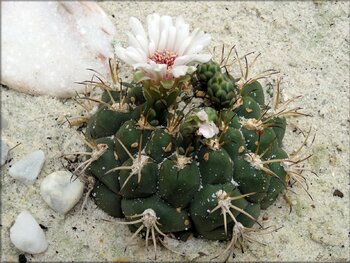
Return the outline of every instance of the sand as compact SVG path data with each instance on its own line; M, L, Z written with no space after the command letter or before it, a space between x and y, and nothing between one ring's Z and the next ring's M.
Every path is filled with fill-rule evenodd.
M285 149L290 152L302 143L303 137L296 126L306 132L311 126L311 134L316 136L312 145L308 144L305 150L313 155L305 167L316 172L318 176L306 172L312 201L298 184L287 194L294 207L290 214L289 207L281 196L273 206L262 212L260 219L264 226L281 227L278 231L255 237L265 245L254 243L248 244L244 254L237 250L233 261L349 261L349 65L349 2L329 2L317 1L295 2L161 2L100 2L101 7L110 15L118 30L118 41L125 42L129 16L133 15L144 21L147 14L154 12L175 16L181 14L193 27L199 27L212 34L213 42L210 48L223 43L236 46L241 55L253 51L262 53L254 71L256 72L271 68L281 71L284 98L290 98L296 95L304 95L295 104L314 117L290 117L285 141ZM72 100L61 100L45 96L35 97L1 87L1 114L7 123L1 134L11 147L21 143L10 152L9 161L1 169L2 194L1 215L1 261L18 261L19 252L9 241L9 230L16 216L24 209L29 210L39 223L47 227L46 234L49 244L48 251L37 255L26 255L27 259L36 261L153 261L152 250L147 251L142 240L138 239L124 252L124 245L131 232L124 226L116 224L114 219L108 216L96 207L92 200L88 201L86 209L80 214L81 201L73 210L64 217L56 213L48 207L40 196L39 187L44 177L54 171L64 169L60 155L82 149L83 144L75 130L70 128L65 119L80 115L82 109ZM28 187L17 182L8 175L8 168L23 155L37 149L42 149L48 155L44 167L35 185ZM163 248L158 250L158 261L181 261L193 259L198 252L204 252L212 256L196 258L207 261L214 255L222 253L227 244L211 241L193 239L185 243L171 244L179 251L187 251L188 256L183 258ZM343 198L333 195L336 188L344 194ZM272 76L263 83L269 85L274 82Z

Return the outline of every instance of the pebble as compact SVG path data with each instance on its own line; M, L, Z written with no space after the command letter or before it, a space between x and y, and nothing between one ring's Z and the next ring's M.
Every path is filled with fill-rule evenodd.
M14 244L16 248L24 252L32 254L42 253L47 249L48 245L44 232L39 225L33 216L27 211L22 211L17 217L14 224L10 229L10 241Z
M8 156L9 148L5 141L3 140L1 140L1 146L0 144L1 148L1 162L0 164L1 166L5 164L6 161Z
M40 172L42 168L45 161L45 153L41 150L37 150L23 157L15 163L13 165L9 170L9 175L27 185L30 185L34 183Z
M52 209L61 214L65 214L75 206L83 195L84 185L78 178L76 179L70 172L66 171L57 171L48 175L42 182L40 187L40 191L41 195L44 200Z
M2 54L1 63L1 82L9 87L25 93L37 95L49 95L57 97L68 97L75 96L77 92L85 92L85 85L75 83L91 79L93 73L86 68L94 69L105 76L108 72L108 58L113 57L112 41L116 32L115 27L106 14L95 1L5 1L2 5L2 30L1 34L2 38L1 45Z

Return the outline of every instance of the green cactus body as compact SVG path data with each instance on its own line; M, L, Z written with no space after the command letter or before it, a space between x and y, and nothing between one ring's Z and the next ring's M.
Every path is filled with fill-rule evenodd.
M269 188L267 192L267 196L261 201L261 209L265 209L272 204L277 198L279 194L282 190L286 188L286 182L285 178L286 176L286 172L283 167L281 162L276 162L278 163L271 163L268 165L270 170L276 174L279 178L279 179L275 177L271 177ZM274 147L268 154L267 158L276 159L288 159L288 154L282 149L278 147Z
M261 112L259 104L252 98L248 96L244 97L243 98L243 103L234 111L240 116L248 119L251 118L259 119Z
M265 104L264 92L262 87L260 83L258 81L254 81L254 82L248 84L243 87L241 91L241 96L243 97L248 96L255 100L262 108Z
M198 65L196 72L196 77L197 77L194 81L195 85L194 86L196 90L199 90L206 91L208 82L216 73L221 72L220 65L213 61L209 61L209 62Z
M95 139L108 136L114 135L118 131L120 127L123 123L131 118L130 112L126 112L110 110L106 106L102 106L104 107L99 108L97 112L89 119L86 132L89 139L90 138Z
M229 155L232 158L244 152L245 148L245 141L241 131L237 129L229 127L221 137L222 147Z
M196 72L197 77L200 82L207 83L216 73L221 72L220 66L216 62L212 61L198 65Z
M228 240L232 238L232 233L231 231L226 234L223 226L220 226L210 231L206 232L205 231L198 234L198 237L210 240L220 240L220 241L224 240ZM228 224L228 229L232 229L235 223L231 222L229 223Z
M282 147L282 143L285 133L287 123L285 117L274 117L276 118L272 118L268 123L272 128L276 135L276 139L278 143L279 146Z
M209 97L209 98L213 104L214 105L219 108L229 108L232 104L233 103L235 98L236 98L236 92L237 92L234 86L234 83L230 81L221 73L216 73L208 82L208 86L207 93Z
M167 133L165 129L160 129L152 132L150 139L147 144L145 150L146 154L156 161L156 162L160 162L173 153L174 149L173 138L170 134Z
M246 198L251 202L258 203L266 197L269 185L271 178L271 176L267 174L263 171L256 168L250 163L246 160L246 156L251 153L247 153L243 156L237 156L235 159L235 168L233 178L239 185L239 189L243 194L256 193Z
M193 134L188 136L183 136L180 134L175 140L175 145L177 148L180 154L184 154L186 149L188 149L188 152L191 153L197 152L198 149L202 146L200 141L197 136L193 136Z
M119 102L120 100L120 93L119 91L109 90L105 90L101 95L101 99L104 103L105 102L109 104L112 104L112 97L115 102Z
M204 146L200 151L198 155L199 163L199 168L201 173L203 185L210 184L222 184L226 182L230 182L232 178L233 170L233 163L228 153L223 149L216 150L212 150Z
M92 196L97 206L103 210L103 211L112 216L120 218L124 217L124 215L121 208L121 202L122 198L120 195L113 192L108 188L105 184L98 180L96 180L94 187L91 193Z
M142 130L137 128L136 121L132 120L128 120L123 124L117 132L115 136L115 151L117 155L120 162L126 161L129 157L128 152L133 155L137 152L140 146L139 146L141 135L142 133L143 138L142 142L143 146L145 145L148 140L149 134L150 136L150 131L146 130Z
M249 130L245 128L242 128L242 133L245 139L247 147L250 151L254 152L256 151L258 146L259 146L258 153L260 153L264 152L267 148L271 147L271 145L276 139L276 135L273 129L271 128L266 128L260 131L253 130Z
M103 103L88 121L86 136L96 144L107 144L107 149L98 159L91 162L86 171L97 180L92 195L97 205L111 216L126 218L132 231L145 232L150 230L142 227L144 217L154 216L155 224L162 233L171 233L180 239L185 239L191 235L211 240L227 240L232 238L232 229L238 221L246 227L253 227L261 211L271 205L286 187L286 173L282 161L289 156L281 149L287 121L284 117L264 112L265 100L261 84L255 81L238 89L239 79L221 71L220 67L216 62L211 61L199 65L195 74L185 76L192 85L192 94L182 96L185 85L181 81L167 80L154 84L149 80L142 80L137 83L124 84L127 88L122 95L118 92L103 92L101 100L113 106L122 97L128 106L116 112ZM183 99L192 100L186 111L177 106ZM199 91L205 95L199 97L194 94ZM190 104L196 100L198 104Z
M230 196L240 196L241 192L231 183L227 183L225 184L218 184L212 185L210 184L205 186L196 194L192 203L191 202L190 211L191 217L197 230L199 234L206 238L211 239L210 237L219 235L216 233L212 233L216 228L224 226L223 216L220 209L213 212L211 212L218 204L218 200L215 194L219 191L222 190L230 194ZM243 209L249 204L243 197L242 199L238 199L232 202L233 204L242 209ZM240 213L235 210L231 209L232 214L236 216ZM227 218L228 223L232 222L232 218L228 217ZM224 237L223 235L223 239L228 239Z
M177 208L184 208L188 206L192 199L194 195L198 190L200 185L200 173L196 163L194 162L185 165L181 165L177 159L173 160L164 160L160 168L159 183L159 193L162 198L166 201L173 206Z
M241 127L241 125L239 121L239 116L235 112L228 110L222 110L220 113L220 120L226 125L233 128L240 129Z
M215 193L220 190L228 191L232 191L235 187L229 183L227 184L211 185L207 185L200 190L195 196L190 208L190 212L192 216L192 219L195 225L197 230L199 233L208 232L220 226L223 226L223 218L220 210L212 213L211 212L217 205L217 199ZM231 217L228 222L232 221Z
M181 211L171 206L164 201L157 195L153 195L150 197L145 198L123 199L121 202L122 211L126 217L131 216L138 214L143 214L145 207L153 209L156 213L160 224L159 228L165 233L185 231L191 228L191 223L186 211Z
M124 83L124 87L125 85L128 89L127 94L127 99L134 105L140 105L144 103L146 101L143 94L143 86L139 84L135 83Z
M110 173L105 174L110 170L116 167L120 166L120 162L115 159L114 152L114 141L110 138L106 137L104 138L100 138L95 141L98 144L107 144L108 147L105 153L101 156L96 161L92 162L90 166L87 168L87 172L95 177L99 180L111 190L115 193L119 193L119 181L118 179L119 175L118 171L114 171Z
M246 212L254 218L257 219L260 214L261 209L259 203L250 203L244 208L245 212ZM252 227L255 223L257 221L253 220L246 215L241 213L237 218L237 221L241 223L246 227Z
M122 167L130 167L130 169L124 169L120 171L119 176L119 181L121 188L119 192L124 198L128 198L145 197L149 196L155 193L157 189L158 172L158 168L157 164L152 161L149 157L141 156L142 157L137 157L133 160L129 159L123 163Z

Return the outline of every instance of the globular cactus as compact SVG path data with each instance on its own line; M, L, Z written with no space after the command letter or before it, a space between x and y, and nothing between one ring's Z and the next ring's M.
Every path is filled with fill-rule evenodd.
M211 60L210 62L204 63L197 66L197 69L195 74L193 78L192 79L192 84L195 91L199 90L202 91L207 91L208 83L208 82L216 73L221 72L221 69L219 64Z
M126 217L132 231L146 231L146 235L163 236L171 233L178 238L185 239L190 235L212 240L227 240L233 238L235 226L252 227L256 222L261 210L270 206L287 186L289 177L284 165L289 159L288 154L281 148L286 124L284 112L270 114L266 108L262 85L256 80L239 86L233 77L228 77L214 61L198 65L198 71L191 76L190 83L200 81L204 107L188 109L186 114L180 107L169 106L168 112L158 113L153 99L151 107L143 95L141 85L136 83L127 84L127 91L106 90L102 95L100 106L90 119L87 125L86 135L88 140L94 140L95 145L103 145L106 149L98 159L90 162L85 172L95 177L96 181L92 194L97 205L107 213L118 218ZM164 125L152 125L149 117L153 111L152 119ZM297 114L297 110L286 112Z
M150 236L155 243L170 234L184 241L190 236L214 240L239 240L245 234L251 231L251 227L256 223L261 211L272 205L281 192L287 188L292 179L301 183L303 178L298 171L291 170L291 164L296 164L302 161L287 153L282 148L286 124L286 115L303 115L297 109L289 110L285 108L279 109L279 83L273 107L266 107L263 88L256 78L235 78L213 61L197 65L197 70L181 81L152 84L146 80L120 84L118 89L105 87L98 108L88 121L86 131L86 139L93 142L96 149L89 149L95 157L86 163L85 172L95 178L96 184L92 191L92 196L99 207L112 216L127 219L124 223L129 225L135 236L140 233L144 233L147 242ZM187 100L187 104L181 106L181 100Z
M211 78L210 78L207 84L207 93L211 102L215 107L220 108L229 108L233 103L236 97L237 89L235 88L235 84L223 74L219 72L218 72Z

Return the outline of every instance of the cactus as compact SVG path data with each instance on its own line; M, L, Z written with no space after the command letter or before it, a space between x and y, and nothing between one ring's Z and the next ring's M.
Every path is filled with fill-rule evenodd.
M155 216L158 222L150 227L162 236L171 233L178 237L190 234L206 239L227 240L232 238L233 232L228 230L239 224L249 229L256 222L261 210L271 205L288 184L287 177L283 164L290 156L281 148L286 124L284 114L277 114L267 117L264 108L265 103L261 85L257 80L240 90L233 79L224 76L213 61L198 66L199 72L192 75L191 83L198 79L206 88L200 89L207 95L203 98L208 106L201 108L192 108L187 115L179 107L174 114L165 114L168 123L161 125L152 125L147 114L154 109L153 120L164 119L164 111L160 116L152 106L147 105L148 101L140 94L140 84L128 82L128 92L122 94L117 91L102 94L101 100L113 107L115 100L125 96L127 105L120 110L103 105L92 115L88 123L86 137L94 140L97 145L107 145L107 149L100 157L89 164L87 172L98 180L92 192L96 204L107 213L116 217L126 217L130 224L134 215L144 218L145 214ZM130 225L131 230L135 231L142 228L142 219L138 219L136 225ZM173 125L175 116L181 121Z
M296 109L288 110L284 107L279 109L279 82L273 108L266 105L262 84L257 80L261 77L248 78L248 65L245 73L238 77L233 77L213 60L199 64L196 71L179 78L156 81L151 80L137 70L133 83L115 82L116 76L112 76L114 85L104 88L98 109L90 118L87 124L86 135L87 140L93 140L96 148L104 145L105 149L95 158L85 163L84 171L96 179L96 184L91 193L98 207L113 217L126 218L126 223L134 233L132 238L143 232L147 243L150 236L154 244L169 234L180 239L185 239L192 235L201 238L216 240L231 240L231 245L242 238L245 233L255 232L250 228L257 222L261 209L267 209L289 185L292 180L303 183L302 170L292 171L291 166L304 160L286 153L282 148L286 124L286 115L304 115ZM93 154L96 149L89 149ZM185 106L180 103L186 101Z

